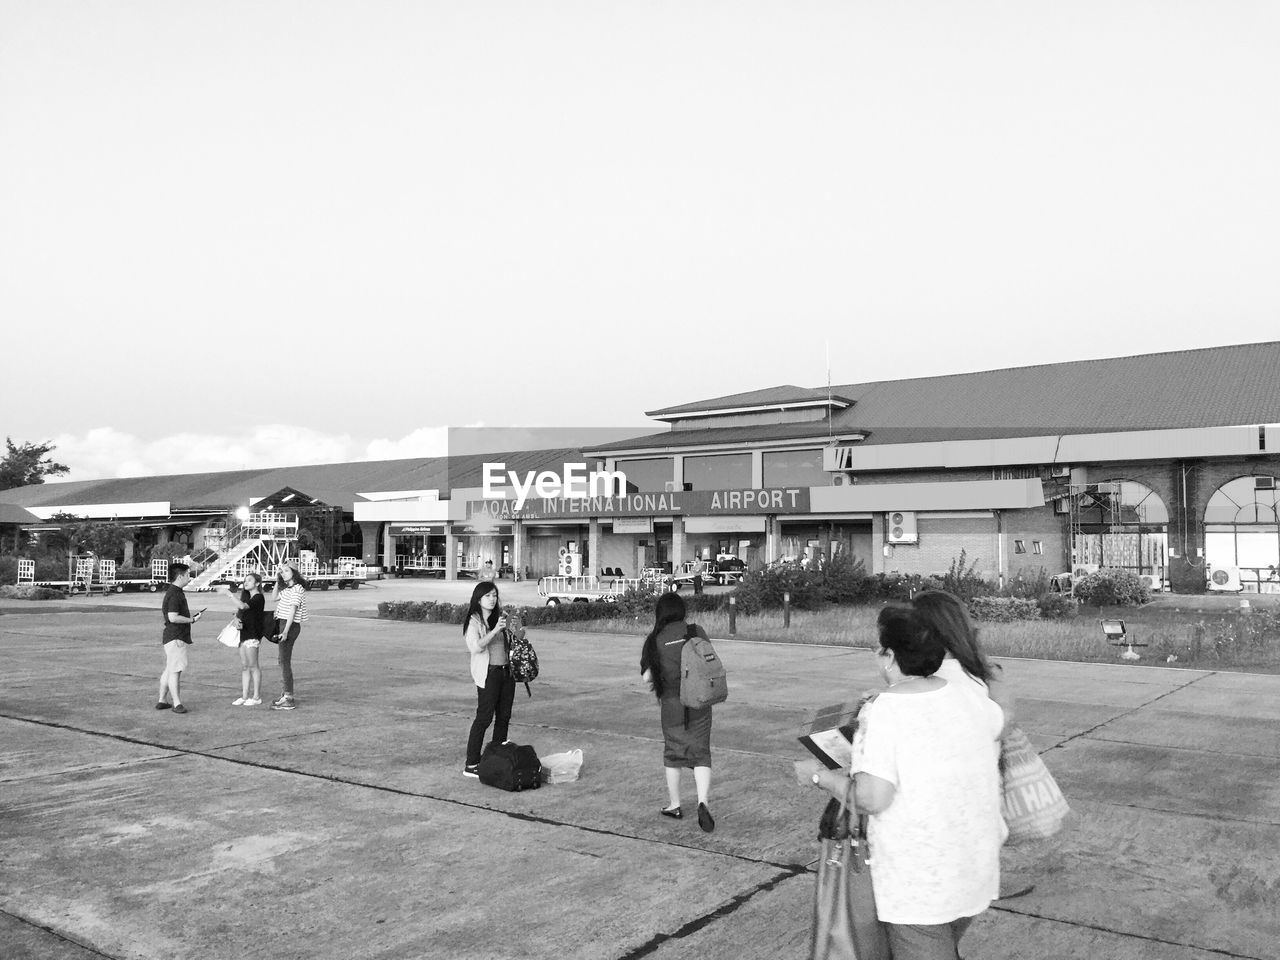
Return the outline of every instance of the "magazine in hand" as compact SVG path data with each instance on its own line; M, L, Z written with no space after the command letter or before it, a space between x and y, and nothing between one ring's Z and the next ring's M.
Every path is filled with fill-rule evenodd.
M800 742L830 770L842 769L846 770L850 767L852 758L852 743L840 726L814 732L799 737Z
M820 707L812 723L808 725L808 732L799 737L800 742L829 769L849 769L852 756L852 737L860 702L843 702Z

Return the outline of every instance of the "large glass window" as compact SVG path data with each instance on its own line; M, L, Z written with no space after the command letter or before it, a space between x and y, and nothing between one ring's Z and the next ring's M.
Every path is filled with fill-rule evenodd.
M1162 500L1149 486L1133 481L1113 481L1089 486L1075 498L1075 520L1077 531L1074 547L1074 563L1129 570L1139 575L1146 574L1163 581L1167 574L1167 535L1168 511Z
M1209 569L1233 567L1239 569L1241 584L1246 592L1280 593L1280 529L1276 481L1273 477L1245 476L1224 483L1209 499L1205 513L1205 555Z
M667 489L667 484L674 479L674 465L672 457L654 459L618 460L615 467L627 477L627 491L631 493L642 492L661 492Z
M788 451L768 451L763 453L763 483L764 487L813 486L830 486L830 474L823 469L822 449Z
M751 464L751 455L747 453L721 455L684 457L684 483L688 489L699 490L744 489L752 487Z

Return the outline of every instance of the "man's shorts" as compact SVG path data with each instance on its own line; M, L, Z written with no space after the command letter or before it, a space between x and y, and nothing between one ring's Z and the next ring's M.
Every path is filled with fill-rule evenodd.
M257 638L252 639L241 640L240 646L254 648L260 648L261 640Z
M187 643L177 638L163 644L166 657L166 671L170 673L182 672L188 667Z

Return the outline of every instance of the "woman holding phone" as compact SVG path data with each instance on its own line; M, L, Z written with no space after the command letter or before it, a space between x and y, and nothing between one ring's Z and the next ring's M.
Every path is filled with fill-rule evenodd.
M482 581L475 586L463 627L464 640L470 655L470 666L472 677L477 687L477 711L469 732L464 770L464 776L479 779L478 769L485 735L492 722L494 742L506 742L516 684L511 672L506 628L507 620L500 610L498 589L493 582Z

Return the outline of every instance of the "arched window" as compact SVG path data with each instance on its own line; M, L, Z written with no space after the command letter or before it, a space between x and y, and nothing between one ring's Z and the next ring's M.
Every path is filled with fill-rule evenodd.
M1087 524L1109 525L1122 524L1167 524L1169 519L1168 511L1162 499L1150 487L1135 481L1120 480L1091 485L1085 488L1079 499L1080 522Z
M1139 482L1127 480L1112 480L1087 486L1075 499L1073 520L1074 530L1074 564L1092 564L1100 567L1126 569L1138 574L1154 577L1158 585L1166 578L1168 510L1160 496L1151 488Z
M1244 476L1225 482L1210 497L1205 510L1205 557L1209 568L1237 567L1245 592L1280 593L1280 525L1278 521L1277 480L1271 476Z

